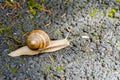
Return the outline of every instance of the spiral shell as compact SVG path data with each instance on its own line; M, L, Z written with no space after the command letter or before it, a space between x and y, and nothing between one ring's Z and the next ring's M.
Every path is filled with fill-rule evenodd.
M50 39L48 35L46 35L48 34L41 30L34 30L28 34L26 41L27 46L31 49L33 50L42 49L43 49L50 45Z

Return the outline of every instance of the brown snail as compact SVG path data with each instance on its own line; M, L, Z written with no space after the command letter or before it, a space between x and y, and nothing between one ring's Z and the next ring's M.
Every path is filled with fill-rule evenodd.
M61 49L64 48L69 45L69 40L68 42L67 38L59 40L50 40L49 36L44 31L40 30L33 30L33 31L29 33L26 40L26 45L28 46L24 46L8 54L10 56L14 57L24 55L33 55L46 52L53 52Z

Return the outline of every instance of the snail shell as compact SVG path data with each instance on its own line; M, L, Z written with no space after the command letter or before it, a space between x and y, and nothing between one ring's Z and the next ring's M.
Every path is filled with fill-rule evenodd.
M41 30L34 30L28 34L26 41L27 46L31 49L34 50L46 48L49 44L50 46L50 39L48 35L46 35L48 34Z

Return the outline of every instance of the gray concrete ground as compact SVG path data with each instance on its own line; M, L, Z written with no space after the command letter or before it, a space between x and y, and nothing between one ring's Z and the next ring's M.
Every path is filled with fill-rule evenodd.
M20 5L21 3L22 9L18 9L14 10L12 14L6 14L12 11L14 9L11 7L7 7L3 10L4 9L0 8L0 60L0 80L120 80L120 0L57 0L45 0L44 4L46 8L51 10L53 14L53 15L48 14L43 11L36 9L35 10L37 14L35 15L28 13L29 8L28 7L27 2L24 2L21 0ZM23 33L24 34L31 31L35 29L41 29L47 32L49 35L51 39L61 39L65 38L68 33L66 30L67 28L71 28L71 32L68 38L71 44L71 46L69 46L64 49L51 53L39 54L40 55L30 56L24 56L12 58L7 55L10 52L16 49L22 45L25 45L25 37L23 37ZM5 5L4 1L1 0L1 5ZM36 2L41 3L39 0L36 0ZM46 24L50 24L48 23L52 23L48 26L46 26ZM20 40L18 41L14 40L16 39Z

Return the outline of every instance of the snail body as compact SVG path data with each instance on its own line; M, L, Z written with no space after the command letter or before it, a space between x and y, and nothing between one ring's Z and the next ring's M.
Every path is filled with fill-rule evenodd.
M40 30L33 30L33 31L29 33L26 40L26 45L28 46L24 46L8 54L9 56L13 57L25 55L35 55L41 53L49 52L53 52L61 49L67 47L65 46L69 46L69 40L68 42L67 38L59 40L50 40L49 36L44 31Z

